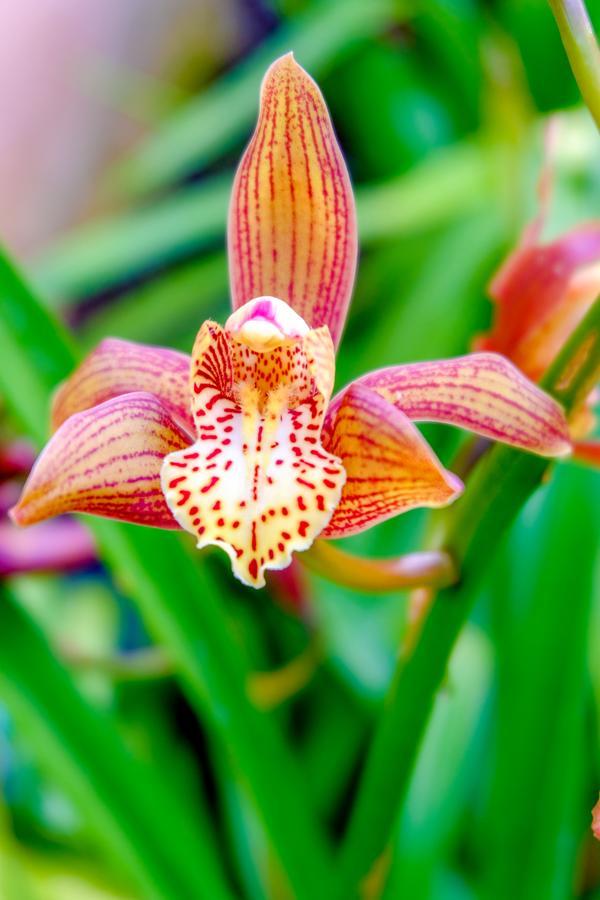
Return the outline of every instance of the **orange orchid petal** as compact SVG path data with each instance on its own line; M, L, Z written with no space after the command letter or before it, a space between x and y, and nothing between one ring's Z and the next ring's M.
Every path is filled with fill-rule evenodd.
M225 550L231 558L234 574L245 583L258 588L264 585L264 569L280 569L290 565L292 552L306 549L325 526L339 500L345 475L338 459L320 447L321 428L327 398L322 391L332 384L334 359L333 344L326 328L313 332L281 301L261 297L232 315L224 329L212 321L201 327L194 350L192 372L193 409L197 425L197 441L190 449L168 455L162 470L163 490L169 506L180 525L197 537L199 548L213 544Z
M600 469L600 440L591 440L589 441L575 441L573 445L573 459L586 464Z
M159 474L164 455L188 445L189 437L171 418L163 403L155 395L139 392L120 396L72 416L60 426L38 458L26 483L18 504L10 512L16 524L24 526L67 512L91 513L115 519L167 528L176 528L177 524L170 513L161 490Z
M541 318L537 326L524 335L512 354L513 361L534 380L540 379L552 361L557 355L568 337L580 323L600 293L600 261L575 271L570 278L561 301L554 308Z
M381 369L367 374L354 383L369 387L406 414L410 419L418 421L437 421L455 425L483 436L545 456L566 455L570 450L568 426L562 408L552 398L527 379L516 367L503 357L495 354L481 353L441 361L423 362ZM331 403L328 419L334 414L344 395L343 391Z
M189 373L191 361L189 356L170 349L148 346L113 338L104 339L86 358L56 392L52 403L51 422L53 432L73 414L97 405L111 398L138 391L151 393L159 397L167 411L193 434L193 424L189 404Z
M600 222L591 222L572 231L550 244L538 245L525 241L507 260L490 285L490 295L496 304L495 319L490 333L478 339L477 349L497 351L508 356L534 381L540 378L566 339L582 318L600 291Z
M358 533L378 523L415 507L441 507L451 502L463 491L460 479L446 471L427 442L407 416L377 393L356 382L343 394L325 442L327 449L340 458L346 471L346 481L340 502L322 536L332 538Z
M316 84L295 61L291 53L275 62L268 71L262 85L259 119L255 133L241 161L234 184L229 217L228 241L232 296L234 310L257 296L271 295L286 301L311 327L328 326L335 344L339 342L353 285L357 255L357 232L353 194L347 170L335 136L324 99Z

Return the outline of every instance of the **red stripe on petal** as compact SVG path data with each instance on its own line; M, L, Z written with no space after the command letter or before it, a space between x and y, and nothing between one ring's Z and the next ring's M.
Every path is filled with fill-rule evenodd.
M325 102L316 84L289 54L273 64L264 79L257 128L240 164L233 187L229 218L228 244L232 294L234 310L258 296L271 295L287 301L313 328L327 324L337 345L340 338L353 285L357 254L357 231L353 194L347 170L334 133Z
M169 349L138 344L114 338L109 338L102 341L99 345L79 366L55 394L51 414L52 429L55 430L72 415L97 405L114 397L137 391L152 393L161 400L166 410L189 431L193 433L193 423L190 410L189 391L190 356Z
M393 404L410 418L419 421L437 421L455 425L483 436L545 456L559 456L567 454L571 448L568 427L562 408L548 395L531 382L508 360L497 354L480 353L434 362L423 362L387 368L369 373L354 383L368 387ZM332 402L329 414L330 421L344 395L343 391Z
M160 483L160 469L164 456L189 445L188 434L176 424L162 402L151 394L138 392L120 396L71 416L55 433L35 464L18 503L10 513L18 525L28 525L67 512L91 513L105 517L166 528L178 527L165 502Z
M332 538L358 533L384 520L416 507L437 507L447 505L462 491L462 484L458 478L445 470L426 441L409 419L397 408L373 391L357 383L347 390L337 407L325 444L328 450L340 458L346 472L346 480L340 502L322 536Z

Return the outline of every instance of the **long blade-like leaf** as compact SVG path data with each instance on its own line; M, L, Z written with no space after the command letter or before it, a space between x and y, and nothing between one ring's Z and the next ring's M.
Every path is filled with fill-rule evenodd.
M47 765L63 788L68 790L86 816L89 826L127 874L135 879L148 898L168 900L175 896L225 900L231 896L208 834L203 834L198 822L170 791L166 780L157 772L132 757L107 717L92 709L79 694L67 673L56 660L42 634L18 604L8 588L0 587L0 696L39 753L39 762Z

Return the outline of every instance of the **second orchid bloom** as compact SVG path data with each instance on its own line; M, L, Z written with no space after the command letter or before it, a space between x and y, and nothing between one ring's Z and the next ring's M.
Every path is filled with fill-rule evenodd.
M354 203L349 177L320 90L289 54L275 62L264 79L258 125L237 171L230 208L228 242L233 313L223 327L209 320L201 326L191 358L171 350L107 339L87 358L55 395L52 414L53 436L38 459L12 516L22 526L65 512L84 512L164 528L181 527L193 533L199 548L214 544L228 552L235 575L254 588L264 585L264 570L288 567L293 552L307 549L317 536L332 538L353 534L416 506L438 507L453 501L463 489L459 479L443 467L413 421L442 421L544 456L561 456L570 450L567 425L561 408L502 356L481 352L456 359L392 367L366 374L332 398L336 348L342 333L355 275L358 242Z
M494 316L490 331L475 341L476 348L495 351L506 355L529 377L535 381L540 380L569 337L584 318L600 294L600 219L595 219L581 224L547 244L540 239L548 216L554 173L551 152L558 121L551 121L546 132L545 159L538 185L539 211L523 232L516 248L507 258L491 282L490 295L494 305ZM600 467L600 442L596 439L587 439L597 426L594 408L598 401L597 378L593 378L571 412L569 423L574 458Z

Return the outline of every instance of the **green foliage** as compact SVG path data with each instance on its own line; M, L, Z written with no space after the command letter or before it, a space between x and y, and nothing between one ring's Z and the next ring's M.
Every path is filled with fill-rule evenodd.
M397 18L397 11L403 6L388 0L372 0L368 4L357 0L346 0L342 15L337 0L324 0L285 22L251 55L197 99L174 116L120 172L121 179L134 190L143 192L163 187L184 175L211 162L244 138L244 133L251 125L256 115L258 92L264 73L273 60L291 49L303 63L318 75L358 43L382 31Z
M200 821L198 815L204 812L202 802L196 804L196 812L185 794L177 795L169 789L158 771L153 771L131 757L109 721L86 705L41 635L8 591L2 590L0 601L2 644L2 666L0 680L3 700L11 710L33 748L37 746L40 760L67 789L93 830L128 874L134 875L146 897L164 900L174 895L225 899L229 896L209 829L208 820Z
M461 565L461 582L439 594L412 656L397 658L409 617L409 597L364 595L315 577L307 581L309 609L302 617L276 604L276 586L254 594L234 582L219 552L195 554L186 536L89 519L100 564L80 574L16 577L0 584L0 891L5 900L123 900L215 898L349 900L367 875L373 897L427 900L569 900L600 895L600 855L589 834L590 811L597 798L600 707L598 549L600 496L598 474L568 462L551 467L525 454L497 447L472 471L464 497L447 512L406 514L346 542L346 549L386 557L445 541ZM145 101L164 116L105 174L87 207L99 211L56 235L20 270L0 253L0 438L24 437L44 445L50 394L83 354L107 334L189 350L200 322L228 314L228 286L224 239L233 169L255 118L261 77L276 56L289 50L320 81L355 181L362 254L352 309L337 363L338 385L382 364L463 354L491 319L488 282L535 208L544 114L581 101L546 0L431 0L417 4L383 0L316 0L265 4L240 47L217 50L208 68L224 69L209 83L187 71L186 91L170 85ZM549 234L598 216L600 145L582 108L565 114ZM255 672L275 671L314 645L319 660L307 682L273 709L263 711L253 688ZM569 408L592 386L597 357L589 354L579 384L566 389L558 377L587 335L598 332L598 305L551 372L546 386ZM461 439L446 428L426 432L449 465ZM142 660L159 660L146 680ZM179 97L170 113L160 98ZM588 3L597 24L599 4Z
M516 559L510 570L511 586L507 592L505 581L509 571L502 557L490 580L494 627L498 651L497 682L497 728L494 737L495 765L482 823L492 851L477 847L485 866L483 877L491 896L501 896L509 890L519 899L536 893L549 898L568 897L575 877L577 850L588 827L589 782L595 760L588 750L592 734L586 712L590 686L586 660L597 545L598 484L591 486L585 472L572 468L558 472L541 497L536 497L522 513L503 553ZM513 548L526 537L530 551L527 566ZM525 794L535 799L525 820L520 805ZM515 865L520 873L519 885L514 885ZM529 523L532 519L537 523L532 536Z

